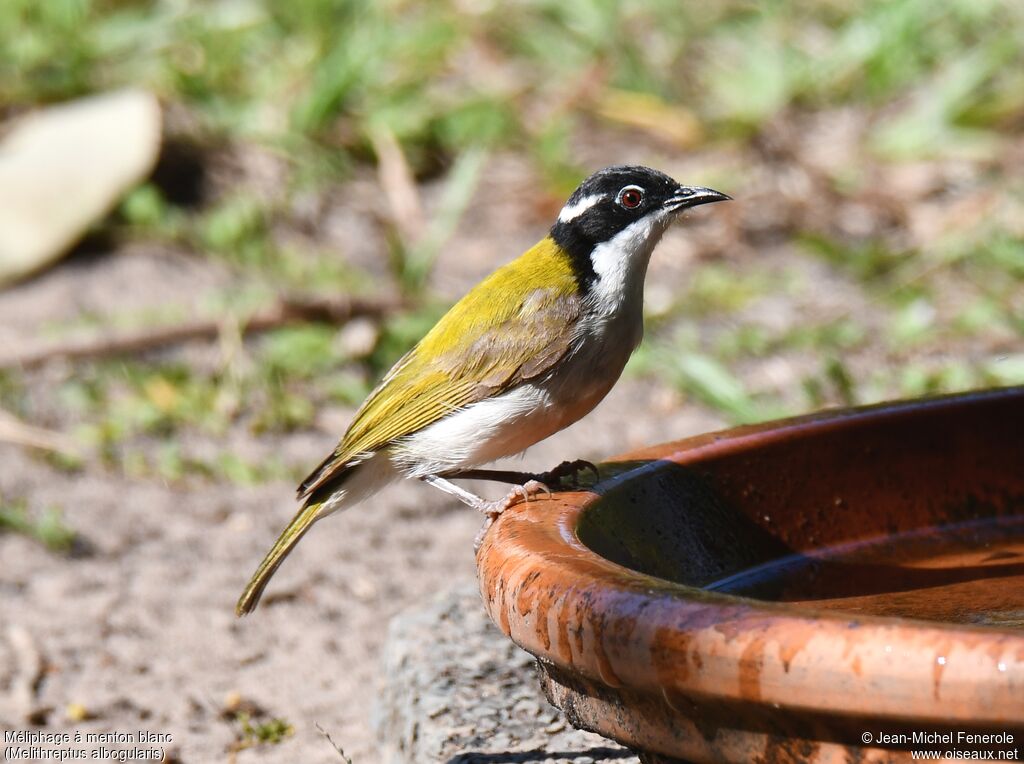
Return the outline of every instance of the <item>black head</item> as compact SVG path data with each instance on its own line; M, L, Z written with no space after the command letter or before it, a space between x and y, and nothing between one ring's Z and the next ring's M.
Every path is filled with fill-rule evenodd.
M550 233L552 237L573 259L583 281L587 281L591 254L597 245L608 241L640 221L645 221L636 229L658 236L677 214L686 209L703 204L731 199L728 195L703 187L683 186L664 173L642 166L614 166L598 171L586 179L568 199Z

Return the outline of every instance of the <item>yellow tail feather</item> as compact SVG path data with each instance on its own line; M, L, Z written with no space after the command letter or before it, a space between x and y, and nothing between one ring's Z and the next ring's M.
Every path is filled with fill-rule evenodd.
M278 538L253 575L238 601L236 608L236 615L241 616L251 613L256 607L262 594L270 579L283 561L318 518L321 502L316 502L304 506L295 516Z

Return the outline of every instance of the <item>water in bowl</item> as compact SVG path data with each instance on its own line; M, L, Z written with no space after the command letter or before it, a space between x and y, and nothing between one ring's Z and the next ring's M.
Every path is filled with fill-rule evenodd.
M766 600L802 604L811 607L872 615L909 617L930 620L1024 629L1024 517L1005 517L917 530L913 532L865 539L803 552L736 573L706 586L709 590Z

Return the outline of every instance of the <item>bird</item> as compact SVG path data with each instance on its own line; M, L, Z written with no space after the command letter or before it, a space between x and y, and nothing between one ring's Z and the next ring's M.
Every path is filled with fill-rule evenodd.
M582 461L568 462L542 475L481 470L479 466L521 452L584 417L608 394L643 335L643 287L651 254L668 226L686 209L732 198L707 187L682 185L660 171L641 166L611 166L593 173L570 195L546 236L523 254L493 272L461 298L414 347L398 360L360 407L338 445L297 487L301 506L254 573L235 607L239 616L252 612L277 567L318 520L360 503L399 478L418 479L452 495L486 515L489 521L521 497L529 499L563 474L594 465ZM518 483L504 498L489 502L450 481L461 478L483 478Z

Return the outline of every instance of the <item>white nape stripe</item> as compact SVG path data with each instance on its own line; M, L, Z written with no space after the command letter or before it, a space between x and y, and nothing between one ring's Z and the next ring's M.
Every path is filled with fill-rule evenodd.
M581 215L604 198L604 195L599 194L586 197L581 199L573 204L564 206L558 217L558 221L564 223L570 222Z

